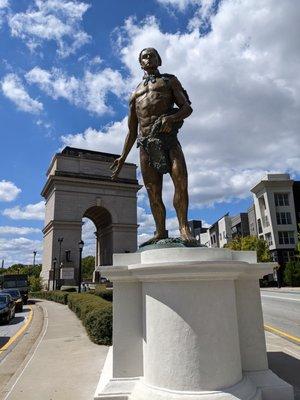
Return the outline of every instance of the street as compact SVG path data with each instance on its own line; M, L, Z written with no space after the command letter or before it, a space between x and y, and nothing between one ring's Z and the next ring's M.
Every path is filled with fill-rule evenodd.
M274 291L268 290L261 290L261 295L264 320L264 324L271 327L282 331L288 335L298 338L300 344L300 292L294 293L290 293L276 289Z
M13 338L20 329L26 322L29 317L30 313L30 309L29 305L24 305L23 307L23 311L21 312L16 312L15 317L11 320L9 324L4 324L3 322L0 326L0 348L3 348L11 338Z

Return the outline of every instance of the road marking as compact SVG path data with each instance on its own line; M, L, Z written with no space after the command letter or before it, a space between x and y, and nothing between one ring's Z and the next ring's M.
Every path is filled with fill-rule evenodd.
M295 301L300 302L300 299L296 299L284 297L276 296L265 295L261 295L261 297L272 298L277 299L281 299L291 301Z
M273 327L269 325L264 325L264 329L269 332L274 333L278 335L292 340L298 343L300 343L300 337L294 336L287 333L279 329Z
M44 324L43 328L44 330L40 339L33 352L31 356L25 365L19 376L18 376L16 380L3 400L7 400L10 395L18 382L22 376L24 372L33 358L43 339L47 331L48 327L48 314L47 309L46 309L42 307L44 314Z
M32 319L33 311L31 306L29 306L30 310L30 312L26 322L25 323L16 333L15 335L11 337L7 343L2 347L0 349L0 353L8 349L10 345L12 345L22 333L26 330Z

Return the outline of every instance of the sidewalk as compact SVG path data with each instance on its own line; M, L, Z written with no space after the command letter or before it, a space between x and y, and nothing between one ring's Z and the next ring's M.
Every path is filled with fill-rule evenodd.
M291 384L294 388L295 396L295 400L300 400L300 346L280 337L268 332L265 332L268 355L269 367L272 371L284 380Z
M295 293L299 294L300 292L300 287L283 287L279 288L275 287L272 287L268 288L261 288L261 291L275 292L280 293Z
M69 400L92 400L107 353L108 347L96 345L90 341L80 320L65 306L54 302L38 301L45 313L44 326L38 341L38 345L29 356L22 367L22 373L13 377L9 384L5 400Z
M21 368L23 372L14 376L10 382L5 400L92 400L106 356L108 348L104 346L99 346L90 342L82 325L75 315L65 306L55 303L44 301L37 303L42 306L45 312L44 326L39 339L37 347L31 351ZM282 338L266 332L268 355L270 369L280 377L294 386L295 392L295 400L300 400L300 347Z

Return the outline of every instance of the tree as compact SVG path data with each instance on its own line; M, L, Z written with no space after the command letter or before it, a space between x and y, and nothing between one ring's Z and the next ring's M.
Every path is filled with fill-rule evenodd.
M271 255L266 241L258 238L254 236L249 236L241 237L239 236L234 239L224 246L227 248L234 250L242 250L247 251L252 250L257 252L257 256L258 262L267 262L272 261Z
M87 256L82 259L82 279L85 280L92 280L94 269L95 271L95 257L93 256Z
M29 280L30 292L36 292L41 290L42 288L42 279L33 275L31 275L30 277L29 275Z
M286 265L286 267L284 273L284 281L287 285L294 286L300 286L300 262L299 260L297 261L289 261Z
M34 266L32 265L17 264L13 264L13 265L6 269L2 269L0 270L0 274L25 274L29 276L32 276L39 277L41 272L42 267L41 263Z

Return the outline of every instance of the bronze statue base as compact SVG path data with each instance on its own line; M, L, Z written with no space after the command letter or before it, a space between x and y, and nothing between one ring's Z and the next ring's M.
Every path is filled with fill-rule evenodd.
M147 250L158 249L177 247L207 247L204 245L199 244L196 240L191 242L192 241L184 241L179 237L177 238L169 238L157 240L154 244L152 239L149 240L151 241L147 241L141 244L137 252L142 252Z

